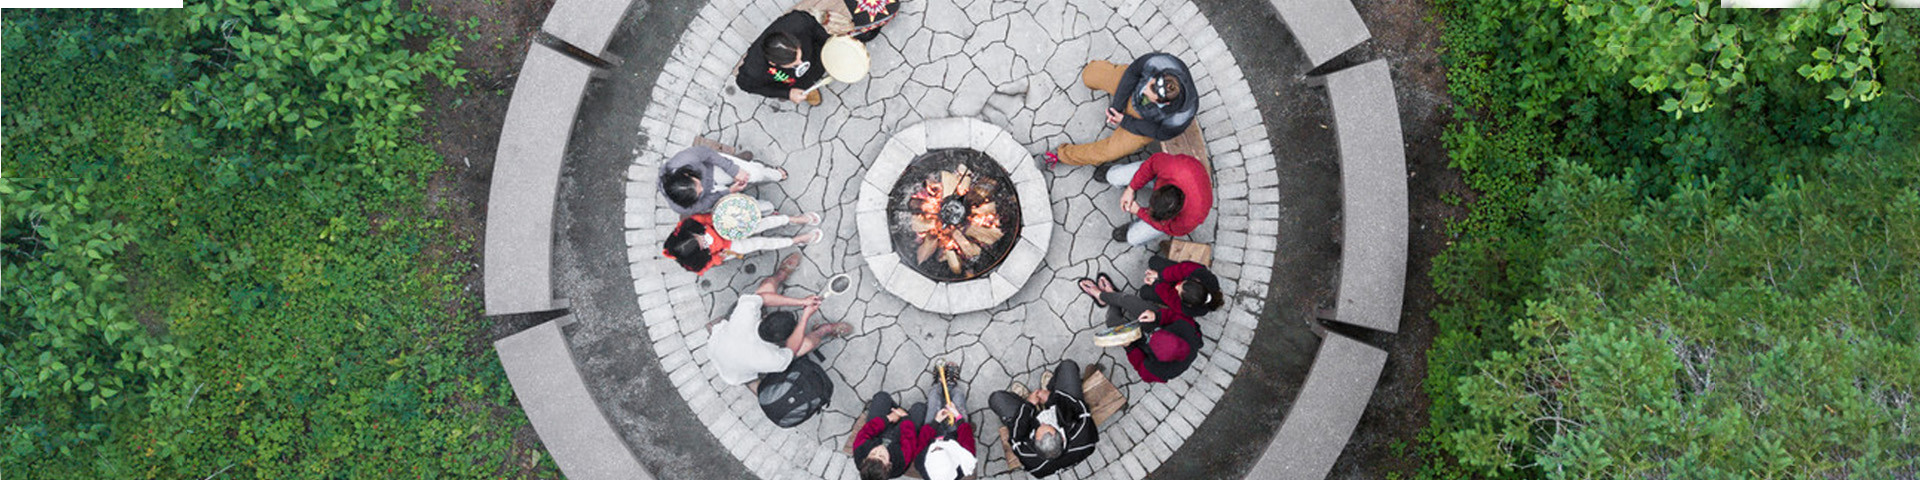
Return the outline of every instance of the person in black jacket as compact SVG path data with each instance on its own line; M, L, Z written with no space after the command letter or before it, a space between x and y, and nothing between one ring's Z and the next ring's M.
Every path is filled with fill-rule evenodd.
M1197 92L1187 64L1172 55L1160 52L1154 52L1141 57L1130 64L1117 65L1101 60L1092 61L1083 69L1082 81L1089 88L1109 93L1112 97L1106 116L1107 124L1118 126L1108 137L1091 143L1062 145L1056 152L1045 153L1048 165L1061 162L1079 166L1105 164L1137 151L1153 141L1168 141L1185 132L1196 116L1198 107Z
M1036 477L1045 477L1078 464L1093 454L1098 438L1097 427L1085 402L1079 365L1071 360L1064 360L1056 367L1048 388L1028 393L1024 399L1014 392L1004 391L993 392L988 399L990 408L1008 429L1012 455L1018 458L1023 468Z
M808 94L807 89L820 82L827 72L820 59L821 48L829 38L827 30L808 12L792 11L776 19L749 48L736 78L736 83L742 90L771 98L779 98L816 105L821 101L818 90Z

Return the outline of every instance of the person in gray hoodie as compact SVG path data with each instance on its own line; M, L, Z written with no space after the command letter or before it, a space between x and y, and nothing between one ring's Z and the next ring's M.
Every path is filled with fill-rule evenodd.
M718 200L728 194L740 192L750 184L776 181L786 179L786 171L751 160L751 153L745 158L728 155L703 146L692 146L673 156L660 169L659 188L669 207L682 216L711 212Z

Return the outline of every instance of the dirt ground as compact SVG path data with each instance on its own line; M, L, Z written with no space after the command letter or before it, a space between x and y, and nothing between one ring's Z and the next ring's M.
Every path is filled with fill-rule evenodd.
M426 0L422 3L432 15L445 21L449 34L459 35L465 49L456 56L457 68L468 69L467 83L452 88L429 81L425 138L444 158L444 168L430 180L427 208L450 225L456 237L472 247L466 252L446 251L444 261L466 263L471 267L460 280L476 305L482 290L480 260L493 155L519 67L553 0L511 1ZM513 431L514 447L509 459L502 459L501 477L534 478L541 476L539 464L546 452L530 425ZM514 321L493 322L479 315L477 308L466 308L473 315L456 321L491 322L493 331L465 347L472 357L478 359L493 356L491 341L526 326ZM523 415L516 403L505 408L491 408L493 417L507 424L505 419ZM476 408L489 408L475 402Z

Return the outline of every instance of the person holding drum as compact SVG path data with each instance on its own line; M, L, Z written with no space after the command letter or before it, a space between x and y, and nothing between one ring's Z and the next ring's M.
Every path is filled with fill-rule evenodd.
M1137 296L1120 293L1107 275L1101 272L1096 280L1081 278L1078 283L1083 292L1094 298L1096 306L1108 308L1107 329L1095 334L1095 344L1102 347L1125 346L1126 356L1144 382L1162 383L1186 371L1193 361L1197 351L1205 344L1198 325L1181 307L1168 306L1162 302L1154 287L1159 272L1167 269L1148 270L1149 285L1141 289ZM1176 287L1205 292L1195 279L1196 284ZM1174 271L1183 275L1190 273Z
M731 258L738 258L756 252L809 244L821 240L824 235L821 229L814 228L802 234L788 238L760 236L764 232L787 225L817 226L821 220L820 213L808 213L796 216L778 215L771 203L736 193L728 195L716 203L713 213L692 215L684 218L666 240L663 255L673 259L686 270L701 274Z
M736 79L737 85L744 91L772 98L789 100L796 103L804 102L810 105L817 105L822 101L819 92L810 88L822 81L827 72L821 61L822 48L830 37L826 29L807 12L795 11L781 16L768 27L748 49Z
M711 212L718 201L729 194L738 193L751 184L784 180L788 174L783 170L753 161L750 151L738 157L725 154L704 146L696 146L681 151L662 165L659 181L660 192L669 200L668 206L682 216Z

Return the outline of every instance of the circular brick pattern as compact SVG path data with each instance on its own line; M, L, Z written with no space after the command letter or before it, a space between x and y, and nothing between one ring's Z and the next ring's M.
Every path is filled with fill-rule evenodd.
M1274 156L1253 96L1230 52L1195 6L1183 0L908 1L900 17L869 45L873 70L865 82L828 86L822 106L798 106L736 91L731 72L754 35L791 6L790 0L714 0L699 12L661 70L637 132L646 144L629 169L625 223L631 274L650 341L672 383L699 419L749 470L764 478L852 478L852 460L842 452L868 395L885 389L907 402L919 401L929 362L942 357L962 364L985 477L1026 476L1008 473L985 396L1015 380L1037 385L1039 373L1066 358L1103 365L1130 403L1104 425L1095 455L1062 478L1140 478L1160 465L1208 415L1238 372L1263 307L1280 225ZM884 290L865 266L856 212L863 177L892 134L932 118L967 117L1005 130L1029 155L1106 135L1100 119L1108 98L1081 85L1078 74L1089 59L1125 62L1156 50L1178 55L1193 67L1204 130L1215 173L1215 212L1188 240L1214 244L1214 268L1229 296L1228 307L1198 320L1210 342L1187 373L1163 385L1141 383L1118 349L1098 349L1091 341L1104 316L1072 282L1105 271L1127 288L1136 287L1150 252L1111 241L1109 230L1130 219L1117 208L1119 189L1091 179L1091 168L1063 167L1043 174L1051 209L1043 253L1030 278L1006 299L980 311L948 316L913 308ZM782 212L821 211L828 240L803 248L804 266L787 282L789 295L813 294L830 275L848 272L857 282L852 292L826 299L824 318L855 324L855 334L820 347L837 386L829 409L791 430L767 422L747 388L720 383L707 363L705 323L726 313L790 249L734 260L698 278L660 256L660 242L679 218L657 200L658 165L701 136L739 147L792 174L785 182L750 187L749 193L777 204Z
M888 138L879 157L863 177L855 213L861 255L873 279L884 291L922 310L940 314L960 314L986 309L999 304L1021 291L1043 259L1052 235L1053 210L1044 179L1023 147L1002 128L971 118L942 118L907 127ZM1012 250L996 269L981 277L959 282L936 282L905 265L893 246L886 209L890 190L915 158L933 149L966 148L987 154L1009 173L1017 196L1031 201L1020 202L1021 218L1025 220Z

